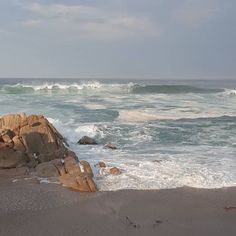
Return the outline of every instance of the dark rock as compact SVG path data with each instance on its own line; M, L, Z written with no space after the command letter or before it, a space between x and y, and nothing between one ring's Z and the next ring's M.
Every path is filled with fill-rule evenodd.
M95 166L98 166L100 168L105 168L106 166L107 165L103 162L102 161L98 162Z
M78 144L85 145L97 145L97 143L94 139L87 136L85 136L81 138L78 142Z

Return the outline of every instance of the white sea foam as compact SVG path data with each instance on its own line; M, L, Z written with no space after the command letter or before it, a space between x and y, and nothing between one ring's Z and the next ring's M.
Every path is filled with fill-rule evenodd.
M91 104L86 104L83 106L87 109L93 110L106 109L107 107L106 106L102 104L98 104L90 103Z
M206 107L206 109L200 109L194 108L190 110L188 109L181 108L177 108L173 109L167 110L162 110L156 111L156 109L134 110L120 110L118 120L122 121L131 122L141 122L145 121L164 120L170 120L187 119L208 118L212 118L224 116L235 116L236 112L230 110L226 112L220 109L215 108L217 109L211 108L209 111Z
M236 182L235 177L231 174L227 172L220 170L213 169L205 165L200 165L194 162L185 162L171 159L169 160L164 160L160 162L156 162L140 160L127 160L123 163L116 161L110 163L118 167L124 171L120 176L114 176L106 175L101 179L97 181L100 190L105 191L124 189L156 189L173 188L186 186L200 188L219 188L223 187L236 186Z
M224 93L225 94L229 96L236 96L236 89L230 90L231 89L226 89Z
M113 91L114 92L130 92L135 85L134 83L120 84L116 83L112 84L107 84L96 81L86 81L82 82L65 83L61 83L55 82L57 83L50 82L40 83L42 84L36 83L29 84L25 83L19 83L12 85L7 85L3 86L0 90L19 89L23 91L23 89L37 91L35 92L46 91L53 91L66 90L71 92L72 91L88 91L93 90L91 91L109 92Z

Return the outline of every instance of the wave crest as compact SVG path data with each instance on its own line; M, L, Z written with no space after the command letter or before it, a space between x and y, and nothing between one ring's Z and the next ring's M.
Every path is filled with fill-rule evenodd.
M19 83L11 85L9 84L0 85L0 92L9 93L32 93L36 92L41 93L51 93L49 92L58 93L70 93L91 92L96 92L100 93L104 92L111 93L123 93L146 94L174 94L197 93L214 93L225 92L225 90L223 89L201 88L192 86L184 85L151 85L139 84L131 82L127 83L103 83L96 81L89 81L87 82L61 83L57 82L49 82L41 83L39 82L30 84L24 83ZM236 94L236 90L232 90L231 94L232 93Z

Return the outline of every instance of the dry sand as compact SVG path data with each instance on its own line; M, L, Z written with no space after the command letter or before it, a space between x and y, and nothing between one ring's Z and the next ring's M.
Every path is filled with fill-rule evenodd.
M136 191L128 190L113 192L81 193L71 191L55 184L39 184L34 180L23 180L13 183L1 178L0 185L0 236L19 236L46 236L95 235L99 236L112 235L142 235L149 236L153 235L198 236L236 236L236 188L229 188L213 190L208 190L188 188L183 188L168 190L144 191Z

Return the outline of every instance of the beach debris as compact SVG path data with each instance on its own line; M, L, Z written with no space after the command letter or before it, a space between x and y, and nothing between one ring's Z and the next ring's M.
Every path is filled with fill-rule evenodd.
M109 143L105 145L104 146L105 149L110 149L115 150L118 148L113 144Z
M95 139L92 138L87 136L83 136L78 142L78 144L83 145L97 145L97 141L96 143Z

